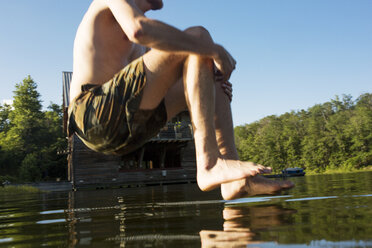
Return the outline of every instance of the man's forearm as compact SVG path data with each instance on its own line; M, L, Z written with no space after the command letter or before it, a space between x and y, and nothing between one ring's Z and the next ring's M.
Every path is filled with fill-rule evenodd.
M106 0L107 7L108 7L130 41L148 47L165 51L190 53L197 54L204 56L214 57L217 56L218 50L212 39L201 39L162 22L145 17L133 0Z
M224 80L228 80L232 72L235 68L236 61L234 59L223 47L215 43L210 37L206 38L201 36L191 34L187 32L183 32L171 26L156 20L154 20L144 17L139 19L140 27L141 27L135 35L133 35L133 41L142 45L161 50L176 53L186 53L195 54L212 58L218 70L220 70L223 75Z
M212 57L216 57L216 47L215 43L211 40L205 39L201 39L196 36L181 31L169 25L159 21L146 18L140 20L141 25L141 29L134 36L134 42L138 43L145 46L165 51L175 52L196 54L204 56Z

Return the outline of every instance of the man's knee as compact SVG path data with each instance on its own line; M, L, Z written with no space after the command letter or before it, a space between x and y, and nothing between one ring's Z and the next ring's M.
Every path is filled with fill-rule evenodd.
M194 26L184 30L184 32L194 36L201 40L204 40L213 42L212 38L211 38L210 34L207 29L201 26ZM186 66L189 66L190 59L192 61L198 60L200 63L207 64L213 71L213 60L212 60L209 58L204 57L193 54L194 55L189 55L186 61Z
M208 30L202 26L195 26L193 27L187 28L184 32L197 37L201 39L212 40L211 36Z

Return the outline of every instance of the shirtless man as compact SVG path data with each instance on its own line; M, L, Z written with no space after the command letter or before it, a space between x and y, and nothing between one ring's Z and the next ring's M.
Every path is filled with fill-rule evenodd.
M221 186L223 199L232 199L246 195L267 194L286 188L294 187L292 183L287 181L272 181L256 175L262 173L270 173L271 169L255 163L239 161L237 151L235 146L229 96L229 87L224 91L222 87L215 87L216 81L226 83L235 67L235 60L222 46L214 43L208 31L201 27L194 27L182 31L156 20L150 19L144 16L145 11L161 9L163 5L162 0L93 0L78 29L74 45L74 72L70 90L69 125L69 134L75 132L87 146L96 151L111 154L123 155L131 152L143 145L148 139L157 134L160 128L170 119L178 113L188 108L193 123L197 163L197 183L201 190L206 191ZM221 72L216 77L215 71Z

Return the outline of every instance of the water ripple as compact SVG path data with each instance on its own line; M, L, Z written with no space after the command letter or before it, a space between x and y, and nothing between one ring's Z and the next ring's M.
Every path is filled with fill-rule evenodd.
M322 197L311 197L299 198L284 200L288 202L297 201L305 201L316 200L331 199L338 198L338 196L326 196Z
M36 222L36 224L48 224L55 223L66 222L66 219L54 219L50 220L44 220Z
M0 243L4 243L13 241L13 238L2 238L4 239L0 239Z
M63 210L55 210L43 211L39 213L43 215L49 214L62 213L63 213L66 211L62 209Z
M372 197L372 194L367 194L365 195L354 195L351 197Z
M275 247L294 247L298 248L307 247L372 247L372 241L358 241L352 240L338 241L318 240L314 240L307 244L279 244L275 242L266 242L259 244L251 244L253 245L248 244L247 247L270 248Z
M284 195L282 196L275 196L261 197L257 197L241 198L233 200L225 201L226 204L235 204L248 203L265 202L277 199L286 198L292 197L292 195Z

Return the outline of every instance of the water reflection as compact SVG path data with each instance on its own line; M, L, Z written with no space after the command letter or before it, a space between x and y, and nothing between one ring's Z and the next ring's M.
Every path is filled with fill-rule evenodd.
M139 188L32 194L0 195L0 247L84 247L201 247L266 247L305 247L309 246L322 247L372 247L372 227L371 223L372 209L372 172L361 173L338 175L310 176L293 179L297 186L286 195L245 198L233 201L223 201L218 190L206 193L200 191L196 184Z
M195 185L176 185L176 186L110 190L70 192L69 207L66 211L70 237L69 246L91 245L106 247L175 247L244 247L251 245L262 247L301 245L312 244L316 246L320 244L340 241L342 245L353 239L367 241L371 230L366 219L371 213L371 197L370 176L332 175L330 176L318 176L295 179L298 186L287 195L243 198L233 201L222 201L218 192L201 193Z
M211 200L219 197L214 194L204 197L205 201L194 201L197 199L203 199L197 194L201 194L194 185L186 187L182 186L178 187L174 186L169 187L171 192L168 192L168 187L160 187L142 188L127 190L92 191L70 192L70 201L71 204L66 212L68 216L70 227L70 241L71 247L82 245L102 245L102 247L129 247L159 246L175 244L179 246L180 241L187 248L186 244L193 246L200 244L200 239L198 233L200 229L196 232L189 232L194 228L195 224L203 222L204 218L200 217L196 222L194 216L204 216L203 209L215 209L219 213L224 202L220 200ZM216 222L222 224L221 217L213 215Z
M285 225L285 220L289 218L297 210L283 208L281 205L269 205L267 206L253 206L225 207L223 210L223 217L224 221L223 226L223 231L217 230L202 230L200 233L201 243L203 248L216 247L245 247L249 244L256 244L261 243L258 231L252 231L252 226L256 230L260 230L260 231L273 228L273 227Z

